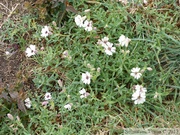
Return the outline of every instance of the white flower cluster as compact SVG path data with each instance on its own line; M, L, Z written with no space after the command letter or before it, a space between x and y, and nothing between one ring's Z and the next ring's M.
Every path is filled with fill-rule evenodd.
M134 77L135 79L139 79L142 75L142 72L143 74L144 70L142 70L138 67L134 67L136 68L132 68L131 71L130 75ZM152 71L152 68L150 67L145 68L149 71Z
M50 92L46 92L44 96L44 100L46 100L42 102L42 105L45 106L50 102L48 101L52 99L51 93Z
M132 96L132 100L134 100L134 104L140 104L144 103L146 99L146 95L147 89L145 88L141 85L135 85L135 91Z
M86 19L86 16L83 16L83 17L79 15L78 14L75 18L75 22L77 26L82 27L87 31L92 31L93 29L93 23L90 19L90 21L84 19Z
M116 52L116 47L113 47L113 43L109 42L109 38L107 37L105 37L100 40L98 40L97 44L102 46L103 48L104 46L105 52L107 55L111 55ZM125 35L121 35L118 40L119 42L119 43L115 45L119 46L123 46L128 47L128 45L131 40L132 39L128 39L130 38L123 36ZM121 50L122 53L128 53L131 51L128 50L124 51L126 50Z
M145 94L147 90L146 89L145 87L144 89L142 85L135 85L135 91L132 96L132 100L134 100L134 104L141 104L145 102L146 95ZM138 67L134 68L131 69L131 74L129 74L135 78L135 79L139 79L142 75L142 73L140 72L142 72L140 68Z
M141 85L135 85L135 90L137 90L133 93L132 98L133 101L134 99L134 103L137 104L141 104L145 102L146 95L147 89L145 88ZM139 79L142 75L143 71L144 72L143 68L142 70L138 67L134 67L136 68L132 68L131 71L130 75L134 77L135 79ZM152 68L150 67L145 68L149 71L152 71ZM155 98L157 97L156 95Z
M115 45L125 47L127 48L129 44L129 42L132 40L130 39L129 38L124 36L125 35L121 35L118 40L119 43ZM130 53L130 51L128 50L123 50L122 48L121 53L126 54Z
M128 47L128 45L131 40L132 39L128 39L130 38L123 36L125 35L121 35L118 40L119 42L120 43L116 45L118 45Z
M104 46L105 52L107 55L111 55L116 52L116 47L113 47L113 43L109 42L109 38L107 37L105 37L100 40L98 40L97 44L102 46L103 48Z
M80 98L83 99L81 98L85 98L91 94L87 92L86 91L84 88L78 92L81 94Z
M73 104L71 103L67 104L63 107L66 109L71 110L71 108Z
M37 54L36 46L34 45L29 45L31 46L27 47L25 52L27 57L30 57L36 54ZM44 26L41 31L41 37L46 37L52 34L52 28L49 26ZM41 48L41 50L45 50L43 49Z
M42 102L42 105L47 105L49 103L49 99L50 101L52 97L51 94L52 93L47 92L46 94L45 92L44 99L45 101ZM25 102L25 106L28 108L31 108L32 104L30 98L27 98L23 101Z

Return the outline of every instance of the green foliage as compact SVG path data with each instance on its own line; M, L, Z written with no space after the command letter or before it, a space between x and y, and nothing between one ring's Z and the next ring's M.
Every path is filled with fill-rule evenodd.
M7 37L8 30L12 32L14 23L10 22L6 25L7 30L3 32L3 39L10 40L16 36L18 42L21 37L16 35L22 35L28 31L29 35L24 42L19 42L23 46L22 50L31 43L35 44L39 50L37 54L31 58L36 62L36 66L31 68L33 81L38 90L37 92L29 92L32 102L32 108L25 114L19 115L23 122L19 125L14 121L7 120L7 118L0 118L5 120L2 124L0 133L5 134L7 130L11 133L15 132L8 126L14 124L18 127L17 134L76 134L80 135L97 134L101 132L109 134L119 134L123 133L122 128L150 128L170 128L179 127L180 120L179 117L179 85L180 87L179 68L179 31L176 25L178 12L178 7L175 5L163 12L166 3L162 2L149 3L148 5L138 5L139 3L129 4L125 6L118 2L107 1L105 2L86 1L82 0L73 2L74 7L82 11L90 8L90 12L79 12L83 16L87 15L87 19L93 21L93 25L96 29L89 32L77 26L74 21L75 15L69 14L69 18L63 27L59 28L50 23L47 25L51 26L53 34L45 38L40 36L42 26L34 21L36 19L29 16L29 21L27 21L27 30L25 30L24 25L19 26L23 21L14 25L20 27L13 36ZM116 46L116 52L111 56L107 55L101 47L96 43L105 36L109 37L109 41L114 44L118 44L118 37L122 34L132 39L128 47ZM135 106L132 100L133 86L138 84L142 85L147 88L146 103ZM142 77L138 80L130 76L131 69L135 67L139 67L144 71ZM81 80L81 75L87 71L92 75L90 85L85 85ZM40 105L44 100L44 92L52 92L52 97L47 106ZM79 91L84 87L90 95L86 98L81 99ZM71 111L64 108L65 104L72 104ZM63 86L59 86L58 81L60 78L63 82ZM63 57L64 51L68 51L68 57ZM5 113L12 113L11 109L7 110L4 107ZM122 50L127 51L128 49L131 53L122 53ZM130 13L131 8L136 9L134 13ZM151 67L153 71L148 71L146 67ZM39 49L44 47L44 50Z

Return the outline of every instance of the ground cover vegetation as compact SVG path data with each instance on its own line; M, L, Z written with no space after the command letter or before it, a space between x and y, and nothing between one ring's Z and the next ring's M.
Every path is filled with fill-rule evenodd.
M180 119L179 115L180 107L180 71L179 67L180 63L180 30L179 1L173 1L155 0L143 1L105 0L94 1L80 0L76 1L58 0L51 1L47 0L39 0L34 2L27 2L21 3L26 10L24 14L15 19L10 16L3 20L0 31L0 52L1 56L0 83L0 134L21 134L74 135L90 135L123 134L124 128L180 128ZM21 11L14 10L12 14L17 14Z

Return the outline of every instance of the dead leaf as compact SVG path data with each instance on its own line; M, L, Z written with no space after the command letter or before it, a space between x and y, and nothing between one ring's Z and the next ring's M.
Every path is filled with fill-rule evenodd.
M86 3L91 4L102 4L100 2L94 1L85 1Z
M18 95L18 92L14 91L10 91L9 94L12 99L16 101L17 101L18 97L19 93Z
M8 101L11 101L10 96L9 98L8 93L4 92L3 91L0 95L0 98L3 98Z
M59 78L58 83L61 88L63 87L63 83Z
M42 5L44 2L44 0L36 0L35 4L37 4Z
M77 14L78 12L79 11L75 10L73 6L69 5L67 5L66 9L67 13L69 11Z
M17 105L18 103L18 107L22 112L26 112L26 109L24 103L22 99L18 99Z
M4 90L4 88L2 87L0 87L0 95ZM1 86L1 82L0 84Z
M21 89L18 94L20 96L17 98L24 99L25 99L26 95L26 93Z
M25 1L23 5L24 8L27 9L31 8L32 7L30 2Z

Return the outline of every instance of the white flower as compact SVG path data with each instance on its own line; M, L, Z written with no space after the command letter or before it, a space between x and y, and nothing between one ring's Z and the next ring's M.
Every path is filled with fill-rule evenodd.
M28 48L27 47L25 52L27 57L29 57L35 55L37 53L36 48L36 46L34 45L30 45Z
M136 68L131 69L131 74L129 74L135 78L135 79L139 79L142 75L140 71L140 68L136 67Z
M62 53L61 58L65 59L63 58L67 58L69 60L73 59L72 58L68 51L69 50L66 50Z
M83 98L87 98L88 95L89 97L89 93L86 93L80 96L81 100Z
M90 81L91 77L91 76L89 72L85 72L87 73L82 73L82 79L83 83L88 84L90 84L91 79Z
M157 93L156 91L154 96L155 100L159 95L158 91Z
M145 102L146 95L147 89L141 85L135 85L134 89L135 87L135 91L132 96L132 100L134 100L134 104L141 104Z
M143 3L146 4L149 2L147 0L143 0Z
M86 91L83 87L83 89L78 92L81 94L81 95L86 93Z
M106 44L109 40L109 38L108 37L104 37L104 39L103 37L101 41Z
M7 55L10 55L10 52L9 51L5 51L6 56Z
M101 44L104 48L107 44L113 44L109 42L109 38L108 37L104 37L103 39L102 37Z
M113 44L109 42L106 42L108 43L104 46L105 50L105 53L108 55L113 55L111 54L115 53L116 49L117 48L113 47Z
M123 3L121 4L127 5L129 3L128 0L119 0L119 2Z
M88 62L87 67L91 69L92 67L93 66L89 63Z
M26 97L25 102L31 102L30 99L31 98L27 98Z
M97 69L97 72L100 72L101 70L99 66Z
M61 54L63 54L63 58L64 58L68 57L69 53L68 54L68 50L66 50Z
M44 96L45 101L46 100L50 100L52 98L51 93L47 92Z
M105 37L100 40L98 40L97 44L103 46L104 48L109 41L109 38L107 37Z
M100 45L102 45L102 40L98 39L98 40L97 44Z
M53 26L57 27L57 23L54 21L52 21Z
M75 18L75 22L77 26L82 27L83 27L84 24L83 23L86 18L86 16L82 17L79 15L78 14Z
M65 50L62 54L61 58L67 58L69 55L68 50Z
M83 25L84 29L87 31L92 31L93 29L93 25L92 21L90 21L86 20Z
M85 98L90 95L87 91L86 93L86 90L84 88L78 92L81 94L80 98Z
M123 36L125 35L121 35L118 40L120 45L123 46L128 47L128 45L131 40L132 39L128 39L130 38Z
M32 107L31 106L31 102L29 98L26 98L24 102L25 102L25 106L28 108Z
M135 85L135 90L141 93L143 93L147 92L147 89L141 85Z
M41 51L45 51L43 50L46 48L42 47L40 49Z
M122 50L121 51L123 54L127 54L131 52L128 50Z
M137 92L134 92L132 96L132 100L134 100L134 104L141 104L145 102L146 95L144 94L146 93L140 93L139 91L135 91Z
M71 110L72 104L70 103L71 104L67 104L63 107L69 110Z
M50 30L51 28L47 26L44 26L41 31L41 37L47 37L47 36L52 34L52 32Z

